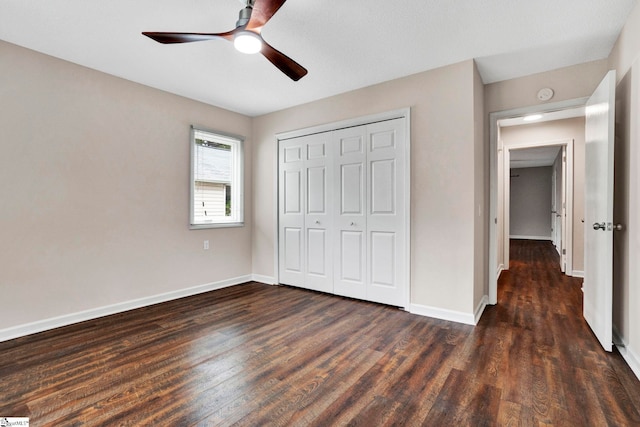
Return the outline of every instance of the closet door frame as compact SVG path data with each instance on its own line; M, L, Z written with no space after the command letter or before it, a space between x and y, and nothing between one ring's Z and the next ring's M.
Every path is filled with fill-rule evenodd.
M405 139L404 143L405 167L402 176L403 183L406 193L404 199L405 258L400 267L404 269L404 275L406 282L403 308L408 311L410 305L411 273L411 236L410 229L411 223L410 219L411 205L411 134L410 107L346 120L276 134L275 173L273 188L276 196L274 207L274 272L275 284L280 283L280 278L279 217L280 196L279 191L279 181L280 171L279 158L280 142L294 138L318 133L327 132L402 118L405 124Z

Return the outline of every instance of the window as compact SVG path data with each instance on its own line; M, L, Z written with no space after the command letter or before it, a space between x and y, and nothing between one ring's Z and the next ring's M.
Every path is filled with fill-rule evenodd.
M205 228L239 226L243 226L243 138L195 128L192 125L191 138L191 177L190 224L191 228Z

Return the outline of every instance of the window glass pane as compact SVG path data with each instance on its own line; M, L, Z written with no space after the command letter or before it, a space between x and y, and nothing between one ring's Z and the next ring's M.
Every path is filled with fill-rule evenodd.
M192 133L192 166L191 181L192 189L191 226L239 223L242 221L242 140L211 132L195 129Z

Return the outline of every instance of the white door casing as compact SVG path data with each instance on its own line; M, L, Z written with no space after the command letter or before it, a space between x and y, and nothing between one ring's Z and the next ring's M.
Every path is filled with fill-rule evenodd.
M613 183L614 149L615 99L615 71L609 71L586 104L585 154L585 277L583 286L584 294L583 314L585 319L605 350L612 351L612 311L613 301L612 297L613 251Z
M502 184L501 201L503 212L496 214L496 226L498 222L502 228L502 257L504 264L503 269L508 270L510 259L509 251L510 247L510 237L509 233L510 223L510 167L511 151L537 147L554 146L561 146L564 156L561 174L562 197L560 213L561 218L560 253L561 251L560 262L563 271L572 274L573 257L572 248L569 243L573 240L572 234L573 226L573 204L566 201L573 200L573 161L574 139L565 139L561 140L555 140L531 142L504 143L500 155L503 163L501 180ZM497 274L490 283L490 297L494 297L497 303Z
M552 234L552 241L558 253L561 253L560 246L560 242L558 238L558 219L557 215L558 209L557 186L557 175L556 169L554 163L554 168L552 172L552 188L551 192L552 196L552 200L551 204L552 208L551 214Z
M562 156L561 183L561 192L560 217L559 217L561 241L560 248L560 260L561 270L563 273L567 273L567 253L571 250L570 246L573 240L568 237L573 235L571 234L568 228L568 205L574 201L568 199L568 193L567 189L568 185L567 156L567 146L562 146L561 152Z
M500 238L503 232L505 214L502 202L505 198L503 181L504 149L500 136L500 130L499 121L503 119L518 117L534 114L552 112L581 107L585 105L587 98L579 98L562 101L489 113L489 153L490 173L489 186L490 190L489 201L489 253L488 262L489 304L497 304L497 284L499 275L503 268L507 267L502 259L504 238ZM572 214L570 210L572 205L568 204L567 227L571 231ZM572 260L568 258L568 267L572 270ZM572 161L572 156L568 152L568 160ZM572 200L571 194L568 194L568 199ZM570 178L572 174L570 170L568 174ZM567 187L570 193L571 188Z

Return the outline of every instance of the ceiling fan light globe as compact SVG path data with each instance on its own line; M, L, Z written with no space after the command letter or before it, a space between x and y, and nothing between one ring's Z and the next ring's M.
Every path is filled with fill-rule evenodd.
M234 38L234 47L239 51L243 53L250 54L254 54L259 52L262 48L262 42L259 37L255 34L251 32L247 31L242 31L237 34Z

